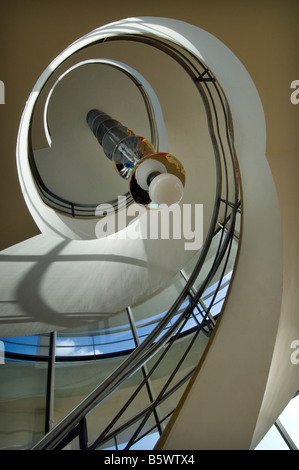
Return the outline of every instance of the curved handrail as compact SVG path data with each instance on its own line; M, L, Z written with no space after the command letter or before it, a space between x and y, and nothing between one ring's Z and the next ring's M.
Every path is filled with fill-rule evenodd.
M129 377L139 369L147 361L151 358L172 338L174 334L180 327L190 312L190 307L185 308L181 315L176 321L173 326L169 328L163 336L157 341L156 340L161 334L171 319L177 311L177 307L179 300L178 298L164 318L150 335L145 339L141 345L136 348L120 366L59 423L34 446L31 450L36 450L53 449L63 437L67 435L74 426L78 423L94 408L106 398L115 390ZM217 262L214 264L209 273L209 278L212 278L218 267L223 257L219 256ZM190 281L182 291L179 297L181 299L186 298L190 285ZM204 282L195 297L199 297L204 292L206 284ZM230 241L227 240L227 247ZM229 234L230 240L233 239ZM208 317L206 312L205 318Z
M218 125L216 108L212 109L209 104L209 98L205 92L209 84L217 88L217 82L208 69L204 66L204 72L199 73L195 65L197 63L202 64L197 57L182 48L175 49L171 46L163 44L165 48L170 47L172 56L178 54L179 62L183 61L182 57L188 52L189 58L184 64L184 68L188 70L201 94L206 108L208 124L214 150L217 175L217 181L214 207L209 229L198 260L194 269L186 284L165 316L148 336L112 374L108 377L73 410L33 447L33 450L54 448L68 433L77 424L95 407L100 403L122 384L125 380L138 370L164 346L178 330L190 313L190 307L186 307L171 327L162 335L165 328L173 318L186 298L198 275L203 265L209 250L219 215L221 202L225 202L225 220L228 215L228 209L231 210L227 230L222 237L212 266L208 274L199 287L193 299L197 303L222 262L233 238L236 216L240 206L239 195L239 178L235 154L232 139L232 123L228 104L225 97L221 97L220 90L218 95L222 104L222 111L225 116L226 134L229 146L230 159L233 170L233 200L228 200L228 171L225 161L227 157L222 146L221 151L218 146L218 139L221 144L221 137ZM222 170L223 168L226 187L225 199L222 197ZM141 40L155 45L156 40L141 35ZM138 40L136 35L125 35L126 39ZM213 110L216 115L216 130L213 124ZM203 79L203 74L208 75L209 79ZM197 74L190 68L192 59L192 69L197 70Z
M181 46L180 51L171 44L166 41L159 40L155 38L140 34L117 34L94 42L99 43L105 41L127 40L143 42L161 50L168 54L181 65L195 83L205 103L206 99L200 82L206 82L217 83L215 78L205 64L201 61L193 54ZM44 203L59 213L79 218L97 218L95 211L98 204L83 204L65 199L60 197L51 191L43 181L39 173L34 157L32 146L32 120L31 120L28 133L28 153L29 161L33 177ZM149 118L152 135L152 142L157 148L157 136L154 115L150 100L144 88L137 78L128 74L140 90L144 100ZM128 192L126 195L126 205L130 205L133 201L131 196ZM118 200L110 202L114 209L116 209ZM211 139L215 139L214 132L210 127ZM194 62L200 63L201 71L197 68ZM214 145L214 151L218 153L218 144ZM37 99L34 104L33 113L37 103ZM40 94L46 83L45 83L38 94ZM209 113L209 107L206 107L206 112ZM186 58L187 53L191 58ZM88 46L83 46L80 50ZM229 133L232 128L230 125ZM216 170L218 175L219 168ZM63 61L60 66L64 63Z
M41 197L44 202L57 212L73 217L82 218L99 218L96 214L96 209L100 203L92 204L84 204L68 200L57 195L49 189L42 179L39 172L35 161L32 143L32 129L33 121L31 121L29 126L28 135L28 154L31 171L39 191ZM117 63L101 59L89 59L81 62L75 65L62 74L52 87L50 91L45 104L44 116L45 134L50 146L51 141L46 114L49 100L56 86L65 75L74 69L87 64L104 64L122 71L125 75L129 77L138 88L144 101L149 121L151 137L151 141L155 149L159 150L159 137L155 117L155 113L149 96L141 81L128 70ZM115 213L119 208L119 198L107 202L112 208ZM124 195L126 199L126 206L132 204L133 199L129 192ZM37 107L38 100L35 105Z

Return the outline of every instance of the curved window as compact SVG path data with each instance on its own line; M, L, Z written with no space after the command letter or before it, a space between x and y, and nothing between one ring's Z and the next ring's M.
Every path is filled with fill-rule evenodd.
M132 326L128 323L118 327L113 327L105 329L98 329L83 331L70 330L57 333L55 355L58 357L64 357L70 359L71 357L84 359L85 356L110 356L127 353L135 348L134 335L133 337ZM205 312L208 308L211 301L214 296L214 301L210 311L211 316L210 323L206 321L206 331L209 332L221 311L228 289L230 283L232 272L228 272L222 280L219 288L216 282L206 290L201 302L195 305L191 315L181 333L187 333L204 321ZM6 358L14 359L32 356L49 356L50 342L50 334L43 334L9 338L2 338L6 355ZM160 313L153 315L150 319L146 318L135 322L135 326L138 334L139 341L142 342L157 325L167 311L161 311ZM168 328L174 323L181 312L192 300L191 294L188 299L182 304L180 309L166 328ZM164 295L168 293L163 291Z

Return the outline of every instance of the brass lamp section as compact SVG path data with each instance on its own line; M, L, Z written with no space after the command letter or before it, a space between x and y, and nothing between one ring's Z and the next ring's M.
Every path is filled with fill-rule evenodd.
M152 144L145 138L134 134L132 130L115 120L104 112L95 109L88 112L87 117L87 122L98 141L102 146L105 154L112 162L117 173L122 177L129 181L129 189L133 199L137 203L150 208L159 206L163 204L170 206L177 204L182 200L185 183L185 171L180 161L175 157L168 153L156 153Z

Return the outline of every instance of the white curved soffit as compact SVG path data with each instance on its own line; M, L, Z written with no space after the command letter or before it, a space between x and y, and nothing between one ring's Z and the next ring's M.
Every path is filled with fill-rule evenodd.
M72 218L56 212L45 204L41 198L38 190L32 176L28 155L28 137L30 122L34 112L34 107L44 85L58 67L74 53L73 44L63 52L48 66L35 85L29 97L21 119L18 136L17 145L17 164L19 179L23 195L29 210L36 223L43 234L58 236L63 238L76 239L92 239L96 238L95 233L96 219L88 219ZM49 103L57 85L68 75L73 71L84 65L92 64L105 65L113 67L121 72L125 73L139 82L147 96L152 109L157 131L157 138L159 145L159 151L168 151L168 140L161 107L156 94L151 86L148 82L140 73L124 63L118 61L106 59L93 59L80 62L71 67L60 76L51 89L46 100L44 110L44 127L45 135L49 145L52 143L48 126L47 115ZM76 42L77 46L75 51L79 51L87 42L83 39ZM102 37L107 35L103 32L96 37L90 40L90 44ZM82 121L84 126L86 124L84 115Z
M131 77L138 81L139 83L144 89L146 93L153 110L155 122L157 127L159 147L160 151L168 152L168 141L166 128L164 122L162 110L157 95L147 80L137 71L128 65L118 61L109 59L103 59L97 58L95 59L90 59L82 61L72 66L59 77L51 89L47 97L44 108L44 128L47 141L49 146L51 146L51 138L48 126L48 120L47 116L49 103L52 95L56 87L64 77L79 67L89 64L97 64L110 66L118 70L126 73Z

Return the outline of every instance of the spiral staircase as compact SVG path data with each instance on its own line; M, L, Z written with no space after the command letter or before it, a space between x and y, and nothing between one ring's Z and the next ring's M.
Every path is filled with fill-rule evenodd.
M270 370L280 312L282 276L280 218L275 189L265 156L265 122L259 97L245 68L223 44L203 30L179 21L162 18L131 18L96 29L72 44L56 58L42 74L29 97L21 120L17 145L17 161L20 183L27 206L42 234L0 253L0 271L4 287L1 293L2 340L5 347L7 369L1 369L7 406L2 420L12 432L3 431L3 448L99 450L103 449L170 448L250 448L265 430L257 427ZM111 236L99 238L95 235L98 222L97 208L103 203L120 212L131 207L132 199L127 183L119 178L97 144L86 122L87 111L98 106L149 139L157 152L171 152L179 157L186 171L186 184L182 205L203 206L201 246L186 247L186 239L117 238L117 228ZM142 228L147 222L148 213L123 227L126 233ZM244 430L243 407L250 408L252 420ZM215 428L209 417L216 413L220 423L214 442ZM23 381L17 386L10 387L17 372ZM244 392L248 387L254 388L249 399ZM14 411L7 399L12 392ZM117 207L121 194L123 206ZM261 341L266 330L268 340Z

